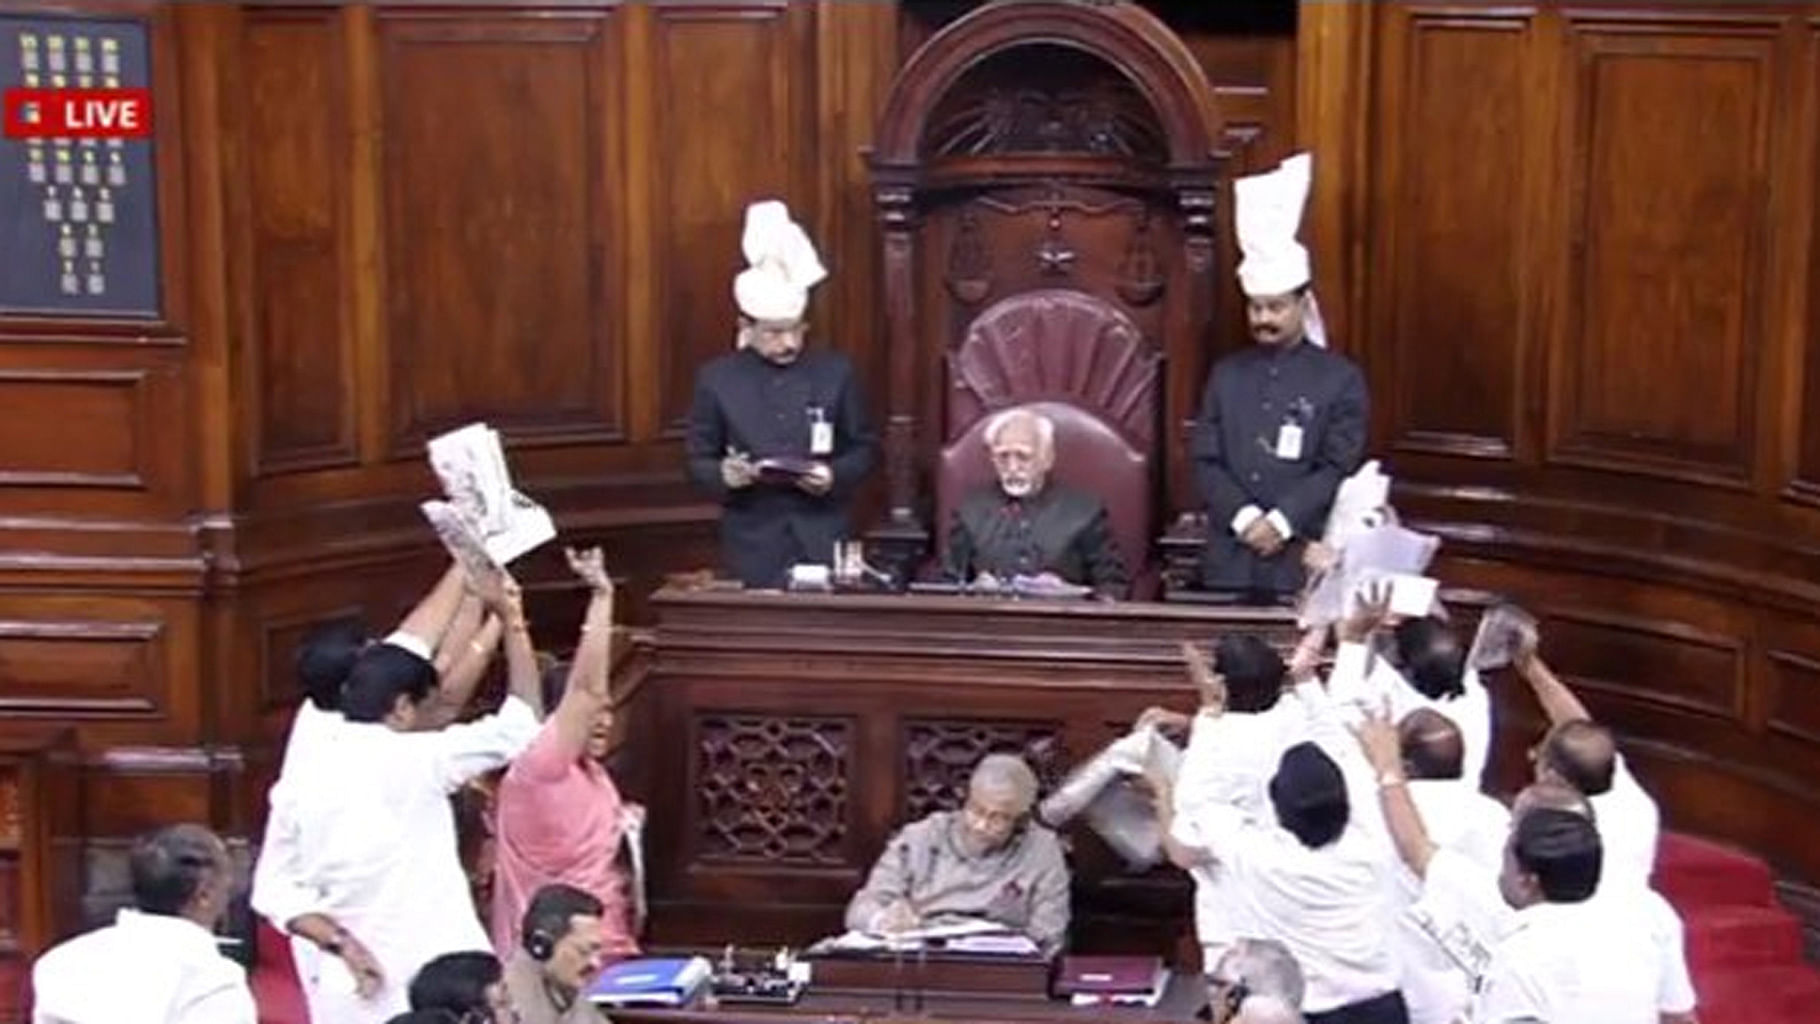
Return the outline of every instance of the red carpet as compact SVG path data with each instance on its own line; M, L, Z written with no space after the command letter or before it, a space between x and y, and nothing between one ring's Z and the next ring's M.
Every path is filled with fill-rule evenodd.
M1703 1024L1820 1024L1820 973L1804 963L1800 923L1777 903L1768 867L1754 857L1711 842L1669 833L1662 838L1654 884L1684 918L1688 964L1699 999L1698 1017Z
M1654 884L1683 917L1686 935L1686 954L1700 1003L1698 1013L1701 1024L1820 1024L1820 972L1804 963L1799 922L1776 901L1770 870L1758 859L1705 840L1669 833L1662 838ZM262 924L258 940L260 963L252 978L261 1024L306 1024L307 1017L285 938Z

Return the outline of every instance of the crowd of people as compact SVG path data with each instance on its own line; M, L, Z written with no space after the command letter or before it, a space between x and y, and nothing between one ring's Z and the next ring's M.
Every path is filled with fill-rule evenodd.
M1398 620L1384 588L1371 587L1336 627L1310 630L1287 659L1252 634L1182 648L1199 707L1147 710L1137 724L1187 738L1178 771L1147 775L1170 859L1194 880L1196 929L1216 1020L1444 1024L1686 1024L1695 1012L1677 915L1650 887L1659 812L1603 728L1528 643L1513 665L1550 722L1531 754L1535 776L1508 807L1484 792L1494 703L1440 604L1428 616ZM592 595L571 661L540 670L516 584L501 570L475 577L453 566L391 634L375 639L346 624L323 627L304 639L296 663L304 696L285 748L252 878L252 907L288 936L312 1020L327 1022L586 1022L604 1019L583 995L604 964L638 954L642 906L628 891L624 837L643 820L601 767L613 724L608 685L614 589L597 550L567 556ZM37 1022L84 1024L142 1019L138 1006L171 1007L161 1021L250 1022L256 1018L243 971L218 953L212 934L231 900L231 867L221 839L198 825L177 825L141 839L130 857L134 902L113 924L52 948L34 967ZM849 929L886 936L956 916L985 918L1027 935L1045 956L1068 950L1070 883L1065 843L1039 819L1037 777L1019 757L995 753L976 765L963 806L908 824L889 843L846 912ZM486 773L497 773L492 905L479 912L461 862L450 795ZM478 682L503 648L507 692L497 708L475 718L469 708Z

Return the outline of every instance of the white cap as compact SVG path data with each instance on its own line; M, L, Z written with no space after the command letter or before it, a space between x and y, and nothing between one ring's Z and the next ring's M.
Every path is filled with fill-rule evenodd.
M1313 282L1308 250L1297 238L1312 177L1312 156L1303 152L1284 161L1273 171L1234 180L1235 230L1242 257L1237 272L1243 292L1252 297L1285 295ZM1311 296L1311 310L1306 330L1310 342L1325 346L1325 330Z
M735 278L733 292L741 313L755 321L790 322L800 320L807 304L809 290L828 275L805 231L791 219L786 205L778 200L754 202L747 209L741 246L749 267Z
M1234 181L1235 227L1242 258L1238 273L1243 290L1250 296L1279 295L1293 291L1311 280L1308 252L1296 239L1310 183L1312 159L1306 152L1286 160L1274 170Z

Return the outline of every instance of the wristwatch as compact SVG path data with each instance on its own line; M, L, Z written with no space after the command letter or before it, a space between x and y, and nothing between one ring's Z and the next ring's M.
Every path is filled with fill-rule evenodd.
M343 953L345 932L337 928L325 941L319 943L319 948L335 956L339 956Z
M1407 780L1401 772L1395 771L1381 772L1376 780L1380 789L1384 789L1404 785Z

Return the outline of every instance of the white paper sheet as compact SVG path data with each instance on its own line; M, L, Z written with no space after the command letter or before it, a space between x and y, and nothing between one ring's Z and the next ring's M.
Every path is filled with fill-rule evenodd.
M556 537L554 522L543 507L513 487L499 433L483 423L475 423L433 438L428 445L428 457L448 500L444 503L460 515L452 518L445 509L432 512L426 502L423 510L447 545L456 531L455 522L466 523L466 532L477 536L487 557L502 567ZM459 559L463 555L451 547Z
M1424 615L1432 607L1434 590L1425 573L1439 547L1440 539L1393 524L1383 524L1354 536L1340 552L1339 564L1309 581L1298 610L1298 625L1304 629L1332 624L1344 618L1355 608L1360 592L1372 581L1387 580L1392 584L1392 611L1400 615ZM1416 611L1400 610L1419 607Z

